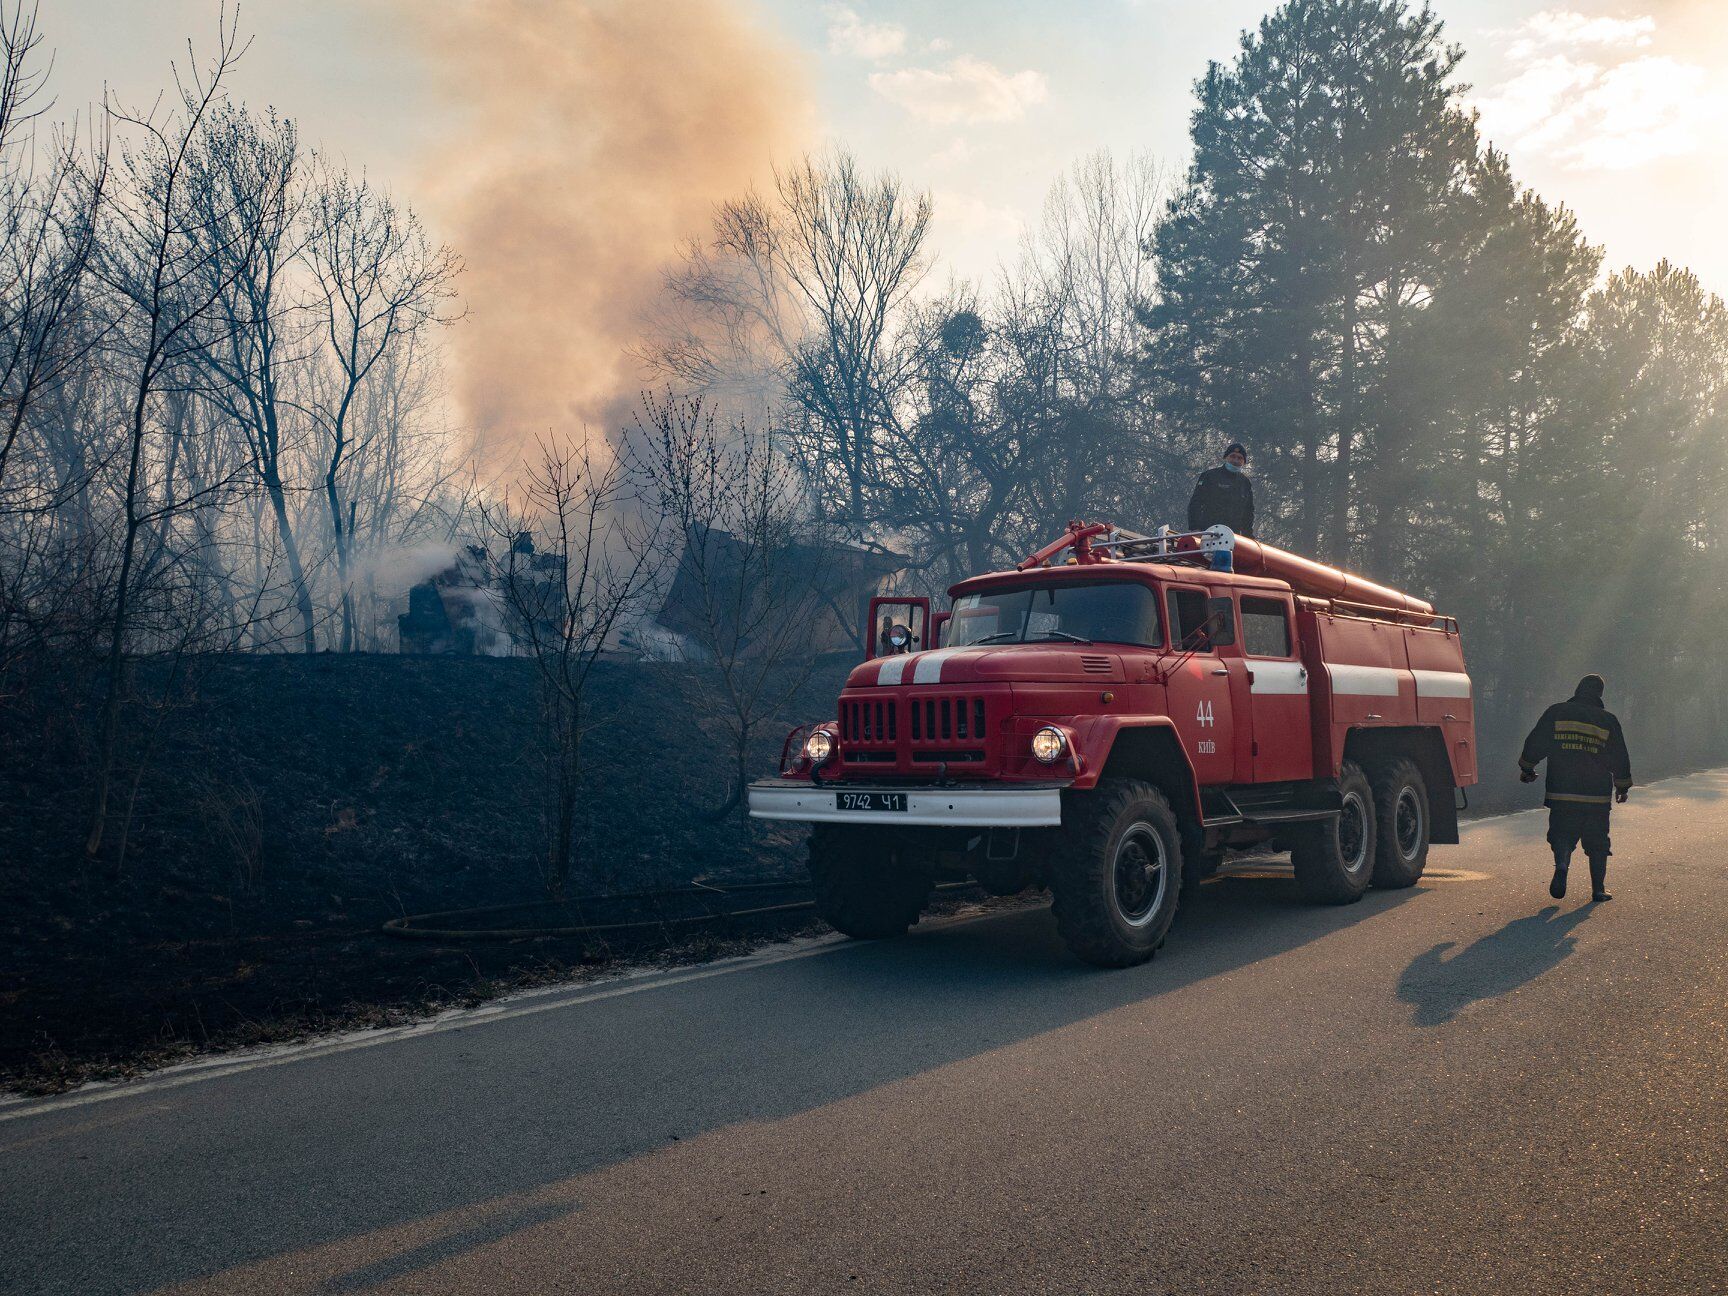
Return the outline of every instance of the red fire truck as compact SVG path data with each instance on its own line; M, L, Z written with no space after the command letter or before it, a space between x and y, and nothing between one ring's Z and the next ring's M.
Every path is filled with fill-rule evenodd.
M869 612L873 656L850 672L833 719L789 734L778 776L750 787L752 816L812 823L809 862L821 913L836 929L860 939L899 935L916 921L937 878L971 876L996 895L1048 886L1061 935L1081 959L1118 967L1148 960L1162 944L1184 893L1216 869L1227 849L1265 844L1290 852L1299 889L1313 902L1351 903L1372 887L1410 887L1421 877L1430 844L1458 841L1456 790L1477 781L1472 694L1457 623L1421 600L1216 527L1204 532L1139 534L1100 523L1071 523L1066 533L1011 570L973 577L951 588L952 610L932 617L927 599L874 599Z

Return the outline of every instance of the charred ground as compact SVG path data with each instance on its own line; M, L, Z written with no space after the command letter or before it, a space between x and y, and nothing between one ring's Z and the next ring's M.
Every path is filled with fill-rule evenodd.
M192 662L144 757L122 864L84 864L80 840L89 795L84 737L74 706L34 717L7 736L0 777L0 938L11 952L0 970L0 1082L51 1085L211 1043L259 1042L341 1024L377 1022L644 952L557 940L456 946L392 940L379 933L385 920L407 914L544 899L535 668L525 659L235 656ZM596 683L584 841L589 860L575 890L608 893L708 880L794 876L802 866L802 831L731 818L713 823L702 811L725 797L724 775L670 665L602 663ZM804 690L813 712L829 704L849 661L820 667ZM737 939L697 935L665 940L693 958L736 947ZM754 757L766 768L776 757L784 726L765 728Z

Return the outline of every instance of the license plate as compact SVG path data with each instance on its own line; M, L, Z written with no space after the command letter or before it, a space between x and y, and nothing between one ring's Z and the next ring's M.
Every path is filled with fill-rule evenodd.
M861 812L892 811L903 812L908 809L907 794L884 792L836 792L836 810Z

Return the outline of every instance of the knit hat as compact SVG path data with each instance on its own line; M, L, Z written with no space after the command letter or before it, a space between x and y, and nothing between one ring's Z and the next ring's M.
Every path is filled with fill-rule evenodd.
M1604 699L1605 682L1602 676L1592 673L1584 676L1579 682L1574 693L1574 698L1600 706Z
M1233 453L1241 453L1245 459L1249 458L1248 452L1245 446L1238 442L1234 442L1227 446L1222 457L1227 458Z

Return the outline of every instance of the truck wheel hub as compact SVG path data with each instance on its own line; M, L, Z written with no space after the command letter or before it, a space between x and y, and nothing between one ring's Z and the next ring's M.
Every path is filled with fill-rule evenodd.
M1346 869L1354 873L1366 863L1366 816L1363 802L1359 794L1352 792L1345 796L1338 823L1338 835L1339 853Z
M1161 905L1167 884L1167 873L1163 844L1157 833L1148 824L1136 823L1122 836L1117 848L1113 872L1113 885L1118 913L1131 926L1144 926L1151 921Z
M1419 851L1423 834L1423 810L1414 788L1407 786L1400 791L1395 810L1395 826L1398 849L1405 860L1412 860Z

